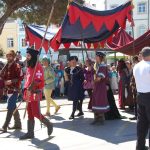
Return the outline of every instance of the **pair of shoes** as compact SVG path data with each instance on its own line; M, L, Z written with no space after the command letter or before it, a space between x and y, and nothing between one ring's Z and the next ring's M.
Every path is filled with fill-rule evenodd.
M7 132L7 128L2 128L4 127L0 128L1 133L6 133Z
M131 117L133 118L128 118L131 120L137 120L137 117Z
M55 114L58 112L61 107L59 106L58 106L55 111Z
M20 126L15 126L15 125L11 127L8 127L9 130L21 130L23 128Z
M85 114L82 112L80 112L76 115L79 117L79 116L83 116Z
M51 116L50 113L47 112L44 116L46 116L50 117Z
M74 115L72 115L69 117L69 121L70 120L74 119Z

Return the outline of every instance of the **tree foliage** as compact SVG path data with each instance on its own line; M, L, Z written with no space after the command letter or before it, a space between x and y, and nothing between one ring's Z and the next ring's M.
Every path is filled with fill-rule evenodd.
M12 16L14 17L18 17L25 21L25 22L29 23L46 24L47 22L48 17L50 13L53 1L54 0L32 0L33 2L28 6L18 9L18 11L15 11ZM64 15L66 11L67 3L69 3L65 0L57 0L51 22L57 24L61 22Z
M0 0L0 12L3 12L1 13L0 14L0 34L2 30L5 23L9 16L10 17L21 18L25 22L29 23L46 24L47 22L48 17L50 13L51 7L52 9L53 0ZM66 12L68 1L69 0L57 0L52 18L51 23L58 24L62 21L63 17ZM84 1L82 0L73 0L81 4L83 4Z

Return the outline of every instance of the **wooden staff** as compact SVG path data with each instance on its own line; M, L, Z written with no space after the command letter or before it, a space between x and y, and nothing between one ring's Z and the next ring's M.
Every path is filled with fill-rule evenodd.
M41 53L42 47L44 43L44 39L45 40L49 25L52 18L53 13L54 11L54 7L57 0L54 0L53 2L52 9L51 9L47 24L44 36L43 37L39 51L39 53L37 57L37 61L35 66L32 78L30 87L32 88L33 83L35 74L39 59ZM28 105L29 101L29 95L28 97L27 95L28 99L26 103L26 108L25 109L23 118L25 118ZM14 112L15 114L16 110L16 109L20 108L18 107L17 107ZM22 102L19 102L21 103L17 106L20 106Z

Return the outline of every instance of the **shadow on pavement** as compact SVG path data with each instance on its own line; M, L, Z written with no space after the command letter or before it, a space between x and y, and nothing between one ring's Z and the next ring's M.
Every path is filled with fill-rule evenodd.
M56 115L52 115L52 116L48 118L50 119L54 119L58 121L62 121L66 119L60 116L58 116L60 114L57 114L57 117Z
M55 144L49 142L49 140L50 140L55 137L50 136L52 137L47 138L43 140L38 140L40 139L35 138L31 140L31 143L34 144L34 147L38 148L39 150L39 148L45 150L60 150L59 146ZM33 145L31 145L32 146L33 148Z
M86 135L96 138L105 140L106 141L115 144L117 144L125 142L132 141L136 140L136 123L128 120L110 120L105 121L104 125L93 125L89 124L94 120L91 118L84 118L84 120L82 116L82 118L76 118L72 121L67 121L69 120L64 121L61 123L54 123L54 127L57 128L62 128L66 129Z
M59 149L58 145L51 143L50 142L51 139L55 137L54 136L50 136L50 137L43 140L37 139L38 138L29 139L33 145L29 145L29 147L34 147L38 149L49 150L60 150L60 147ZM18 139L18 141L23 142L21 141L26 141L24 140L19 140L19 138L21 136L25 133L18 130L17 130L13 132L9 132L9 131L6 133L1 133L1 135L4 134L4 137L0 137L1 138L13 138ZM8 135L6 137L6 134L10 134Z

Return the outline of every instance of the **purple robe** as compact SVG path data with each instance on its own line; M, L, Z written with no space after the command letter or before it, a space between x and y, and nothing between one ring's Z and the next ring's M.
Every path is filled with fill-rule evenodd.
M87 81L84 85L84 89L93 89L94 83L94 77L95 71L93 67L91 70L88 70L86 67L84 70L84 76L86 81Z
M102 79L99 81L94 83L93 95L92 104L92 108L93 112L104 113L108 111L109 111L109 105L107 97L107 85L106 85L108 81L108 70L106 65L105 64L101 64L97 67L96 72L96 77L99 77L99 75Z

